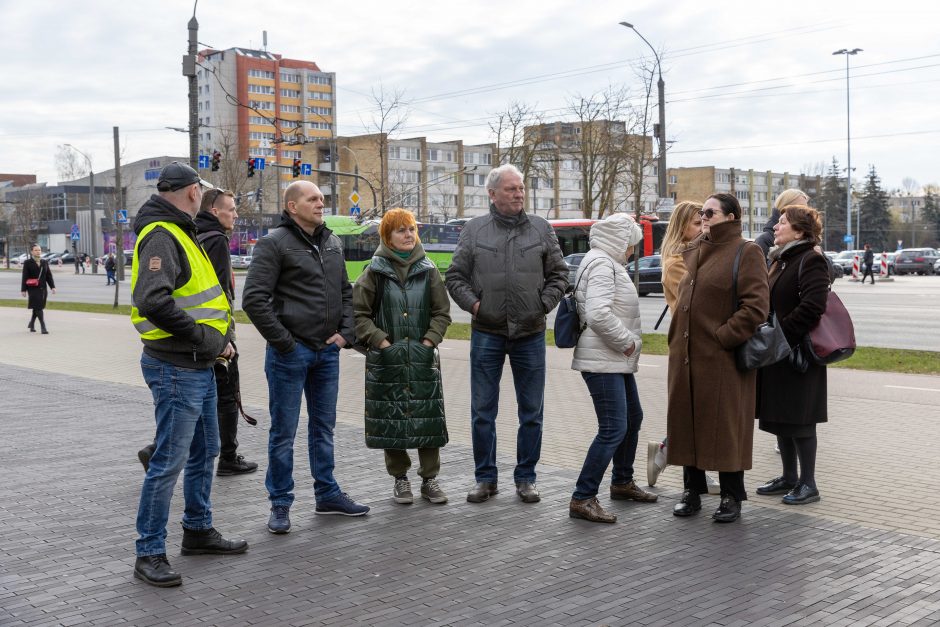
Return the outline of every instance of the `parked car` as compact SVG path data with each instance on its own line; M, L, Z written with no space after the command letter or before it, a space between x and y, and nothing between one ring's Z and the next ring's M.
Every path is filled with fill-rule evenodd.
M651 293L663 293L662 280L662 276L661 255L658 254L639 258L639 266L640 280L638 290L639 296L645 296ZM630 262L627 266L627 270L632 280L634 276L636 262Z
M865 252L861 250L848 250L839 252L833 259L834 263L842 267L844 275L851 275L855 256L857 255L861 258Z
M15 256L10 260L11 264L18 265L23 263L30 257L29 253L22 253L16 256Z
M576 276L578 268L586 253L574 253L563 258L568 267L569 271L569 289L573 290L575 286Z
M926 275L935 273L935 265L940 255L935 249L929 248L911 248L898 251L895 261L895 273L898 275L911 274L921 274Z
M241 256L243 255L231 255L231 263L233 269L245 269L249 267L252 257L249 255Z

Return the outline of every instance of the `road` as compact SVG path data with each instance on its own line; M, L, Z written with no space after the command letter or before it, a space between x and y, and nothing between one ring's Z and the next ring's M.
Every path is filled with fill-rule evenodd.
M858 344L864 346L928 350L940 352L940 276L896 276L893 281L861 285L845 279L838 279L833 288L842 299L853 318ZM112 303L114 299L114 286L106 287L104 274L74 275L73 267L54 268L54 275L59 289L53 299L70 302ZM644 332L651 332L664 307L664 298L660 295L652 295L640 299ZM0 271L0 299L19 299L20 276L19 271ZM119 303L130 304L129 279L120 284ZM452 305L452 316L455 322L470 322L469 314ZM239 296L236 307L240 308L240 297L246 274L236 271L236 291ZM668 313L658 332L668 331L669 319ZM551 313L549 323L554 319Z

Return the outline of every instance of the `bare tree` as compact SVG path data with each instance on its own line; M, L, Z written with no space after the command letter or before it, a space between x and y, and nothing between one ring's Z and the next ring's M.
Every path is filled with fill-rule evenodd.
M24 251L28 252L29 245L37 241L40 222L42 218L42 194L41 189L44 185L26 185L21 191L14 202L15 207L11 216L10 239L18 239Z
M903 193L907 196L915 196L920 190L920 186L918 182L914 179L910 177L904 177L901 182Z
M384 214L387 207L387 200L389 182L388 178L388 158L389 140L403 128L410 113L410 102L404 99L405 90L396 88L387 90L381 82L378 87L371 90L370 100L373 106L373 111L368 123L364 122L364 127L378 135L378 146L380 169L380 181L379 179L381 209L380 214Z
M522 172L524 181L529 182L533 178L546 177L550 176L553 152L555 147L555 139L550 127L544 125L543 118L533 105L513 100L504 110L494 114L495 119L488 124L495 140L497 164L513 164Z
M76 151L65 145L59 145L56 149L54 160L59 181L71 181L82 178L88 175L88 171L84 157L76 153Z

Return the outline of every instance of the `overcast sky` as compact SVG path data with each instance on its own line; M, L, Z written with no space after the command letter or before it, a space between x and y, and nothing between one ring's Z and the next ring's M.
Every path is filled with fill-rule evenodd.
M670 167L708 165L801 173L836 158L846 166L846 103L845 56L831 56L839 48L863 48L851 61L852 164L858 179L874 164L886 188L900 187L905 176L924 184L940 182L940 119L940 8L924 0L795 2L607 1L396 2L387 0L332 2L200 0L197 9L201 43L220 49L236 46L261 48L262 30L268 31L268 51L317 63L322 70L337 72L339 134L361 134L370 117L368 94L373 88L402 89L414 103L402 137L425 136L434 141L460 139L477 144L492 140L486 121L514 100L534 105L548 120L565 119L569 99L624 84L639 96L644 89L634 67L651 53L640 37L617 22L631 21L662 55ZM69 142L90 155L97 171L113 168L112 126L120 126L126 160L188 152L187 136L164 128L187 126L187 84L180 70L194 3L174 0L92 0L81 2L0 0L0 106L0 173L35 173L42 181L55 181L55 146Z

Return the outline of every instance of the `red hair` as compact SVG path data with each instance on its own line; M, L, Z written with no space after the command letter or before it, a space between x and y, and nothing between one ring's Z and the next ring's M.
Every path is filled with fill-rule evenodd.
M383 217L379 226L379 233L382 241L386 246L390 246L390 237L392 233L399 228L410 226L416 226L417 222L414 216L410 211L400 208L394 208L386 212Z

